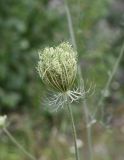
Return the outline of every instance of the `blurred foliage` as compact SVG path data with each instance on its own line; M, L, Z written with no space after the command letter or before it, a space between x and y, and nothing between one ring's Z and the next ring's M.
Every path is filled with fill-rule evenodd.
M35 90L39 82L37 80L36 66L37 50L43 46L41 45L47 45L53 41L54 37L54 31L60 26L59 17L50 11L45 11L48 10L47 1L43 1L37 0L38 1L28 0L24 1L8 0L7 1L1 0L0 9L0 33L1 37L0 48L0 105L3 109L3 107L12 108L18 107L19 105L23 106L32 106L36 101L37 97L37 93L40 90Z

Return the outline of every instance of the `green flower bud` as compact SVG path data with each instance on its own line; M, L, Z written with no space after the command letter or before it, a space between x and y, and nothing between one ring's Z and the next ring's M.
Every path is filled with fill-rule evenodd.
M44 51L39 51L39 60L37 69L40 76L45 84L46 84L50 87L51 87L55 90L61 92L65 92L69 90L72 86L74 82L76 76L77 70L77 53L68 42L63 42L58 46L54 48L52 47L48 47L43 50Z

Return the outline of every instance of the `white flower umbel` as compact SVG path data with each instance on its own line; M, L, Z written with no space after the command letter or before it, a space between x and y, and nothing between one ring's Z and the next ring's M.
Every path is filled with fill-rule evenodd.
M53 89L60 92L64 92L69 91L72 86L74 82L76 76L77 70L77 52L73 50L72 46L68 43L61 43L60 45L54 48L52 47L48 47L43 50L44 51L39 51L39 60L37 69L41 78L42 78L43 82Z
M4 116L0 116L0 128L3 128L5 125L7 117L5 114Z
M57 111L59 108L63 108L63 107L66 103L68 100L71 104L73 101L77 101L79 98L83 97L84 93L83 93L78 89L72 89L77 73L77 53L68 42L64 42L59 45L59 46L52 48L54 47L48 47L41 51L39 51L39 59L37 69L39 74L43 81L47 86L48 87L54 91L54 95L52 92L52 94L47 100L48 103L51 107L52 109Z

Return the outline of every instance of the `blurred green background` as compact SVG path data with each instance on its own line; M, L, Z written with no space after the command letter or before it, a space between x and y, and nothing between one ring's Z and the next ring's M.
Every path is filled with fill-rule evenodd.
M8 128L15 137L26 149L37 157L37 160L73 160L74 156L72 148L73 142L70 122L65 110L62 110L56 113L51 113L44 104L43 101L46 94L46 89L38 75L36 69L38 57L38 50L48 46L55 46L64 41L71 41L69 30L65 1L61 0L0 0L0 113L8 115ZM89 110L93 113L97 106L100 97L117 59L124 41L124 0L76 0L68 0L67 4L69 8L72 20L79 59L79 63L86 86L88 88L91 82L96 85L94 94L90 96L87 96ZM93 140L94 160L123 160L124 154L124 76L124 58L122 58L117 71L108 91L107 92L104 99L104 110L103 125L96 123L93 127ZM86 138L86 128L84 118L83 107L81 103L75 103L72 105L76 123L78 137L82 143L80 150L81 160L88 160L88 148ZM29 160L26 156L15 147L2 131L0 133L0 160Z

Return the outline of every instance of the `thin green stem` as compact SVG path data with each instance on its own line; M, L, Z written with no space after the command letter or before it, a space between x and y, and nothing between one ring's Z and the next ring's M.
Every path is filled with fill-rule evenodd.
M92 139L92 130L91 126L87 127L87 126L89 123L89 114L87 103L85 97L84 98L82 104L83 102L83 108L85 116L86 125L87 133L87 137L89 152L89 160L93 160L93 154ZM72 43L75 49L76 51L77 49L77 47L76 40L73 27L71 15L68 5L67 1L65 0L65 9L67 18L69 31ZM81 70L79 66L80 78L82 82L82 91L86 92L85 91L84 88L84 84L83 79L81 75Z
M79 156L77 144L77 137L75 125L72 111L70 104L68 102L68 107L69 113L71 120L72 127L73 133L74 142L75 148L75 154L76 160L79 160Z
M36 160L36 158L24 149L22 145L19 144L16 140L7 129L8 128L3 128L3 130L10 139L22 152L28 157L32 160Z
M104 94L105 96L105 94L109 89L111 83L117 70L119 65L124 53L124 44L123 44L119 55L112 70L111 75L109 77L104 89L103 88L103 93L100 98L98 104L98 109L102 108L101 109L103 108L103 102L105 98ZM95 117L98 111L97 108L94 114L94 118Z
M83 103L84 105L83 106L85 118L86 124L87 137L89 152L89 160L93 160L93 153L92 140L92 127L90 124L88 127L89 122L90 123L89 119L89 115L86 102L84 98Z
M70 12L67 1L65 0L65 9L68 23L68 27L70 36L72 43L73 47L77 50L76 38L75 37L73 26L72 22L72 18Z
M89 151L89 160L93 160L93 149L92 134L92 125L89 125L90 121L89 117L90 119L90 115L89 112L88 107L85 96L84 95L84 99L82 101L83 105L83 109L85 117L86 128L87 134L88 147ZM81 75L81 71L80 73L79 71L80 81L82 92L85 92L85 88L84 85L85 87L84 81Z

